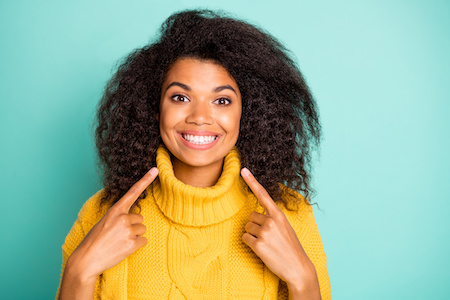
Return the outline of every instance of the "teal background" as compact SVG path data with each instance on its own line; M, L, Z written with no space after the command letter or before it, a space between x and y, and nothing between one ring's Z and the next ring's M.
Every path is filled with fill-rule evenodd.
M49 1L1 0L0 5L0 122L1 246L0 299L52 299L59 284L62 244L84 201L101 187L96 167L91 125L97 103L117 61L136 47L143 46L155 33L162 21L176 10L196 7L221 8L266 29L281 40L294 54L319 104L324 131L321 155L316 164L314 185L317 191L315 199L322 210L314 210L327 254L333 299L448 299L450 294L450 224L448 215L450 211L449 113L450 77L450 1L444 1L216 1Z

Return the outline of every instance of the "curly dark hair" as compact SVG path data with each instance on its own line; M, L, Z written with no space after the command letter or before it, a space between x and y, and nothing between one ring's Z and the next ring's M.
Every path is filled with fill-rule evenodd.
M117 71L106 87L98 108L95 133L96 143L105 188L102 203L115 202L156 163L156 150L162 142L157 119L162 85L166 71L180 58L189 57L216 62L225 67L238 84L242 97L242 113L239 137L236 145L241 157L242 165L250 169L257 179L268 191L275 201L288 201L286 195L296 193L284 188L279 183L302 193L306 202L310 203L312 189L310 185L311 155L320 143L321 128L316 104L300 71L284 46L264 30L221 13L207 10L190 10L175 13L163 23L156 41L131 53L120 65Z

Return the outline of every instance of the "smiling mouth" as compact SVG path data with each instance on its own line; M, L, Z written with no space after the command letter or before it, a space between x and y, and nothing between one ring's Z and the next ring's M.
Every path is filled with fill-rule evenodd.
M205 136L194 135L188 134L184 134L182 133L181 135L183 138L184 139L190 143L194 144L201 145L209 144L215 141L218 137L217 135Z

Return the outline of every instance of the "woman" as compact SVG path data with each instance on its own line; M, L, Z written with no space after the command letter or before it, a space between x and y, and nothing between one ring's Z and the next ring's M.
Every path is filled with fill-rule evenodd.
M207 11L187 11L172 15L162 26L161 35L157 41L131 54L121 66L107 87L97 115L96 143L104 169L104 189L89 199L83 207L63 246L63 268L59 299L69 299L274 299L330 299L330 292L325 255L309 201L310 183L310 152L320 139L320 128L316 106L300 73L284 49L274 38L251 25Z

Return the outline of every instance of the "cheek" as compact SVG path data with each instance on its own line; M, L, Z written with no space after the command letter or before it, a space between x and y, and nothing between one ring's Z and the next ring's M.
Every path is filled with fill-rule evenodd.
M229 135L236 136L236 138L239 134L240 123L241 115L241 110L237 110L235 111L220 115L220 121L222 125L222 126L227 133Z
M161 107L160 112L160 121L159 119L160 127L161 131L167 131L174 128L172 127L178 122L181 117L182 119L181 112L178 110L174 109L169 106L171 105L164 105L164 103Z
M160 131L162 136L165 136L172 126L173 124L171 116L172 116L169 109L163 105L162 104L160 111L159 117Z

